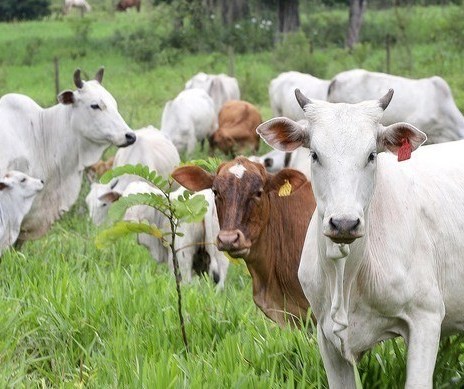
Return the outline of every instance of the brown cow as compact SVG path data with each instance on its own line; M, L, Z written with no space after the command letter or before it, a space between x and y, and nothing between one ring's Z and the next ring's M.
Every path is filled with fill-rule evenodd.
M90 166L87 170L87 178L88 178L90 182L94 182L98 178L102 176L105 172L109 170L113 167L114 157L114 155L106 160L100 160L94 164Z
M239 157L231 161L220 165L215 176L196 166L184 166L176 169L172 174L173 178L188 189L195 191L211 188L215 194L220 230L217 239L218 248L234 257L243 258L252 277L254 302L268 317L282 326L287 323L298 327L306 318L309 304L304 295L297 276L301 253L308 225L316 205L311 185L303 174L293 169L284 169L275 175L269 174L261 164L252 162L244 157Z
M118 4L116 6L116 10L119 11L125 11L129 8L134 7L136 7L138 13L139 11L140 13L141 1L142 0L120 0Z
M226 154L230 154L235 158L235 152L242 151L248 147L250 147L257 151L259 147L259 142L260 138L256 132L256 127L262 123L262 118L256 107L246 101L232 100L225 103L220 110L218 120L218 130L211 135L209 139L210 149L214 153L216 147Z

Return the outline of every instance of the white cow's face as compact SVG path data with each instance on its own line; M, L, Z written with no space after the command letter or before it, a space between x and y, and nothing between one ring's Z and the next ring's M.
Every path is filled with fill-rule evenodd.
M21 199L23 200L32 198L40 192L43 188L44 184L42 180L32 177L22 172L16 171L9 171L0 181L0 191L8 191L16 199Z
M290 151L300 146L309 147L308 163L311 164L312 186L315 194L319 216L322 221L322 232L335 243L350 243L365 234L365 214L372 196L375 185L377 154L386 149L396 153L407 140L413 151L426 140L426 135L407 123L398 123L385 128L379 122L392 96L392 92L378 101L368 101L357 104L336 104L320 101L312 102L300 94L299 102L304 108L308 121L307 128L286 118L273 119L259 126L257 130L266 142L278 149Z
M111 204L120 198L121 194L113 189L119 181L116 180L108 184L92 183L90 191L85 200L88 208L90 217L95 225L99 225L103 224L108 213L109 208Z
M67 104L72 105L71 125L73 130L78 132L89 141L96 144L105 145L112 144L120 147L124 147L134 143L136 139L135 133L129 127L119 113L116 101L113 97L101 84L98 79L84 82L80 80L80 72L76 71L75 76L75 82L78 89L75 91L64 91L58 96L58 100L63 104Z
M310 149L308 161L311 165L312 183L317 201L319 215L323 222L323 230L325 235L329 237L337 243L351 243L354 239L363 235L365 230L364 213L372 196L375 180L377 148L376 135L379 120L383 112L377 103L357 105L323 103L319 104L309 105L306 114L311 119L306 130L310 137L310 141L308 145Z

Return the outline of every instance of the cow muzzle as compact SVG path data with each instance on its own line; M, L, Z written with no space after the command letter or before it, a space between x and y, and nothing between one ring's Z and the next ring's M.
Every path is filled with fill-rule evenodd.
M246 239L242 231L236 229L234 230L221 230L217 237L217 246L220 251L227 251L232 257L237 258L245 258L249 253L251 245Z
M356 239L362 237L364 234L364 221L363 219L353 215L333 215L324 221L324 235L331 239L334 243L341 244L348 244L352 243Z
M136 139L136 136L134 132L127 132L125 135L125 143L117 147L126 147L135 143Z

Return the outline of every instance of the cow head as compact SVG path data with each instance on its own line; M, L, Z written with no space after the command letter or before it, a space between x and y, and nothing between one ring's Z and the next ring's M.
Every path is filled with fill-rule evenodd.
M43 188L44 184L43 180L38 179L30 176L22 172L12 170L7 173L0 181L0 192L10 192L13 197L17 199L29 199L33 197L39 193Z
M234 257L246 258L250 252L250 249L259 237L269 218L269 196L276 194L287 180L292 186L292 190L296 190L307 181L304 175L292 169L285 169L275 175L268 174L262 165L250 161L242 156L220 166L215 175L211 174L196 166L184 166L176 169L172 175L174 179L189 190L196 191L211 188L214 193L220 228L217 240L218 248L222 251L226 251Z
M58 96L58 101L62 104L72 106L71 121L71 127L75 130L81 133L83 137L92 143L103 145L113 144L119 147L124 147L133 144L136 139L135 133L128 126L119 113L116 101L113 97L101 84L104 72L102 67L97 73L94 80L84 81L81 78L80 69L77 69L74 74L74 82L77 88L76 92L68 90L61 92Z
M386 150L398 155L399 149L406 144L413 151L426 141L426 135L408 123L398 123L385 127L379 122L393 95L393 89L379 100L362 102L357 104L331 103L320 101L312 101L307 98L297 89L295 95L309 123L305 126L286 118L277 118L269 120L258 127L257 131L266 142L278 150L292 151L301 145L309 148L308 162L311 166L311 179L316 199L319 216L322 220L322 232L335 243L350 243L365 234L365 213L373 193L377 162L377 154Z
M227 135L222 131L220 129L216 131L208 138L208 139L210 146L213 150L216 148L218 148L226 154L230 152L233 152L233 148L235 144L234 140L231 136Z
M115 188L119 180L114 180L108 184L92 183L90 191L86 197L85 201L89 210L89 214L91 218L95 225L101 225L104 221L108 213L109 207L112 203L116 201L121 197L121 193L115 189Z

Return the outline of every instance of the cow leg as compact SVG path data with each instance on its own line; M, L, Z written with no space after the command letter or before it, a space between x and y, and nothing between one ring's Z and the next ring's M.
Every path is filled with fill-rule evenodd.
M439 344L441 329L442 315L435 313L429 313L425 314L421 313L421 315L412 320L409 324L408 355L407 358L407 376L405 388L433 388L433 375Z
M341 354L325 336L321 327L318 323L317 330L317 335L318 343L324 366L327 376L330 389L347 389L351 388L355 389L355 381L353 367L350 363L343 358Z

